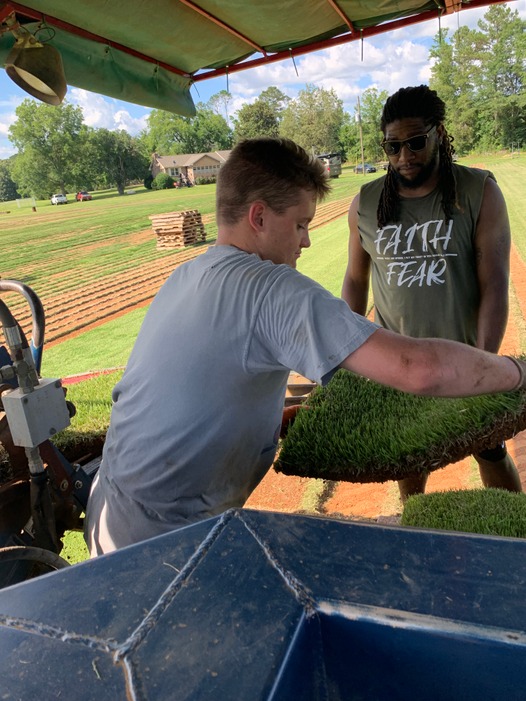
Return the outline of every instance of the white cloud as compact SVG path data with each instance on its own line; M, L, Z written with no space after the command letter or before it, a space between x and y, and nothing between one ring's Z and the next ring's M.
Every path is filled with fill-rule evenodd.
M18 95L13 94L9 94L4 96L0 101L0 109L6 107L12 109L13 111L20 105L24 98L23 98ZM11 82L6 80L9 84L15 86ZM30 97L27 94L26 97Z
M0 114L0 159L4 159L14 154L16 150L8 139L8 132L9 128L16 120L16 116L14 110L13 111ZM6 106L13 106L14 102L12 101L6 101Z
M391 34L362 42L353 42L313 54L309 54L296 60L297 75L292 61L285 61L237 74L232 81L231 91L235 97L232 108L240 101L252 101L269 85L277 86L290 97L296 97L299 91L308 83L327 89L333 89L343 102L345 110L353 112L358 96L367 87L372 87L392 93L402 86L428 82L430 74L429 58L429 42L411 40L397 40Z
M140 117L134 117L126 110L121 109L114 113L115 128L124 130L133 135L135 135L147 127L147 114Z
M7 142L0 138L0 160L6 159L13 155L15 151L9 142Z
M96 128L105 128L109 130L117 130L124 129L134 136L146 127L146 120L149 110L141 116L135 118L128 110L121 108L115 100L77 88L73 88L68 94L70 102L81 107L84 117L84 122L89 126Z
M14 123L15 119L14 113L12 114L4 114L0 115L0 137L7 138L10 125Z

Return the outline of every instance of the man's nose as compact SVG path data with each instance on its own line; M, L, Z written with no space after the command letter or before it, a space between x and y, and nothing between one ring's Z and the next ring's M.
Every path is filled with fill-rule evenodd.
M406 143L402 144L401 149L399 155L399 162L400 160L404 161L411 160L415 157L415 154L410 150Z
M311 242L309 232L307 229L301 239L300 246L306 248L311 246Z

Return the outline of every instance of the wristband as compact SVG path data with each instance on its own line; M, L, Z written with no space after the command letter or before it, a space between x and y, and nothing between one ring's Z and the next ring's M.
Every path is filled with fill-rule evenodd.
M511 391L515 391L520 389L525 386L525 380L526 380L523 366L517 359L512 356L507 355L503 357L505 357L512 361L518 369L520 374L519 382L513 387Z

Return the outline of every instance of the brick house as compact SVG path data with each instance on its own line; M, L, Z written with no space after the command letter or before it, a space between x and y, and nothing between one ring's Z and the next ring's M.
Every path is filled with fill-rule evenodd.
M150 169L153 178L160 173L166 173L176 180L181 177L186 178L195 183L197 179L217 176L221 166L228 158L231 152L230 150L222 150L220 151L196 154L185 154L169 156L161 156L156 153L152 154Z

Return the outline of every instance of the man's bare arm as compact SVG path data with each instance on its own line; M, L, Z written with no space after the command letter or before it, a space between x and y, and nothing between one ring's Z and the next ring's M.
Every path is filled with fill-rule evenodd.
M348 263L343 283L341 296L348 303L352 310L364 316L367 312L367 308L371 261L369 256L362 247L358 227L359 194L353 200L350 207L348 217L349 230Z
M480 295L477 334L477 347L496 353L499 349L506 329L508 314L509 264L511 242L510 229L506 205L503 195L495 181L488 178L485 185L484 196L478 221L475 238L476 264Z
M377 329L363 345L351 354L341 363L341 367L395 389L419 395L446 397L469 396L513 390L521 382L522 376L518 365L509 358L484 351L464 344L442 339L415 339L397 334L385 329Z

